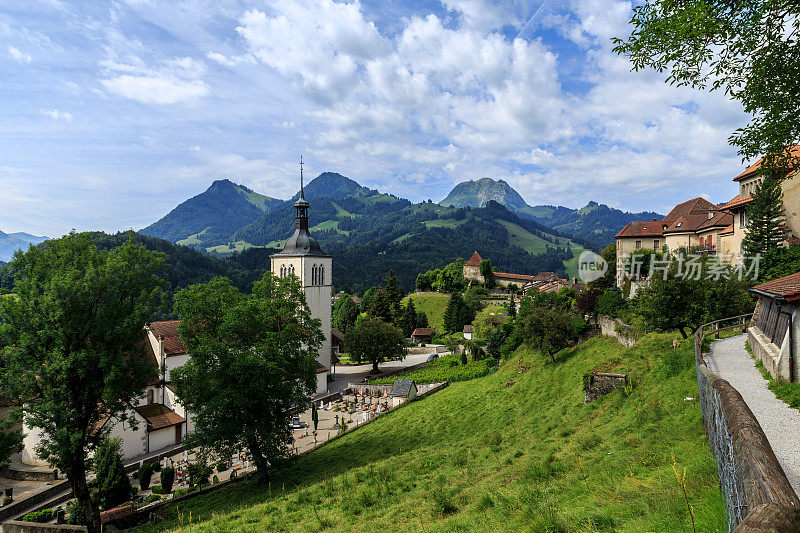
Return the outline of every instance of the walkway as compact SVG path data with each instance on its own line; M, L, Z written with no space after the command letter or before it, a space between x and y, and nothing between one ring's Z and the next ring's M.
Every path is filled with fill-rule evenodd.
M779 399L767 388L768 383L755 366L755 361L745 349L746 335L739 335L734 337L712 342L710 353L705 358L709 369L730 383L742 396L761 426L777 458L796 494L800 494L800 450L797 444L797 439L800 434L800 410L794 409Z
M361 365L335 365L335 374L334 381L328 384L328 390L325 394L339 392L345 388L352 382L357 382L370 375L372 368L372 364L369 363ZM397 370L425 362L431 354L415 354L408 355L402 360L388 361L384 363L380 363L379 368L383 373Z

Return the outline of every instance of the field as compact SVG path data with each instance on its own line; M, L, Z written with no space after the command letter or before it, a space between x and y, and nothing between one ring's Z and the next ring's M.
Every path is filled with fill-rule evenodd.
M393 383L398 379L411 379L418 383L434 383L446 381L454 382L471 380L488 375L495 366L494 360L490 358L479 361L470 361L465 365L460 364L460 355L448 355L439 358L424 367L373 381L375 383Z
M236 252L240 252L247 249L257 247L245 241L237 241L233 243L234 247L232 248L227 244L220 245L206 248L206 252L213 252L221 254L231 253Z
M273 474L269 486L258 486L250 479L165 509L166 522L142 527L142 531L189 531L198 533L221 531L550 531L563 532L728 531L715 463L705 438L698 403L684 398L697 396L691 341L672 351L672 335L650 335L628 350L612 339L599 337L559 353L556 366L535 352L518 352L489 376L459 383L395 411L304 456ZM630 389L615 391L591 404L583 404L583 375L594 369L629 372L635 385Z
M187 246L201 244L202 241L197 237L204 234L211 228L205 228L202 232L188 236L187 238L177 241L176 240L176 244Z
M338 229L339 224L339 220L328 220L309 228L311 232L317 231L321 231L333 229L338 233L341 234L349 235L349 231Z
M449 301L449 295L435 292L424 292L412 294L404 298L401 303L405 307L409 298L413 299L414 305L417 312L422 311L426 313L429 322L429 326L437 329L440 333L444 331L443 319L445 310Z
M424 221L423 223L427 228L440 227L451 228L455 228L466 222L466 219L459 220L453 219L435 219L433 220Z
M355 218L358 216L355 214L351 213L343 208L337 204L332 202L333 207L334 206L337 211L335 216L338 218Z
M573 258L569 260L564 262L567 277L571 281L573 278L578 276L578 261L580 254L586 249L574 243L571 246L573 254Z

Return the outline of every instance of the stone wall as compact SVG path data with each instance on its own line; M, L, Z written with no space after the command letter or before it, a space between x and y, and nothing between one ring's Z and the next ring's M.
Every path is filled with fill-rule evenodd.
M604 315L598 315L596 323L602 335L614 337L622 344L627 347L633 346L637 340L636 336L632 327L626 324L619 319Z
M86 526L64 525L49 524L15 521L7 521L2 524L2 533L56 533L79 532L87 532Z

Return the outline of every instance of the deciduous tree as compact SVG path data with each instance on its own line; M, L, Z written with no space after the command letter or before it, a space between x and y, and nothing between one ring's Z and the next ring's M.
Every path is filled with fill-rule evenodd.
M158 374L154 361L146 356L143 327L154 311L164 263L162 254L150 252L131 241L111 250L99 250L88 235L74 233L15 254L16 298L0 298L5 367L13 392L22 401L27 426L40 430L41 440L36 449L38 455L66 474L74 494L83 508L89 531L93 533L100 530L99 513L90 497L86 478L88 457L97 447L106 433L97 429L104 417L114 421L135 421L129 408L143 393L147 382Z
M358 361L367 361L373 364L372 373L379 373L378 364L388 359L402 359L406 353L404 336L400 329L375 317L368 316L360 319L347 335L345 341L346 349L351 356Z
M289 425L293 413L308 406L308 397L315 392L315 357L324 338L319 320L312 317L299 282L296 277L278 278L267 272L261 280L254 283L252 295L244 295L225 278L217 278L207 283L192 286L176 294L175 308L180 320L179 333L191 356L187 364L170 372L179 401L192 413L195 428L190 437L194 443L211 450L220 456L227 456L237 449L248 448L256 466L259 482L266 483L269 479L268 468L288 454L291 437Z

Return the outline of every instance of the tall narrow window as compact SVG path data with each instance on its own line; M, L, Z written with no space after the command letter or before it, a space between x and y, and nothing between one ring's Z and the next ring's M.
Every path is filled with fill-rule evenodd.
M295 270L294 265L291 265L290 268L290 275L295 275Z
M324 285L324 266L320 266L319 269L319 285Z
M312 285L317 285L318 283L318 268L316 264L314 264L312 268Z

